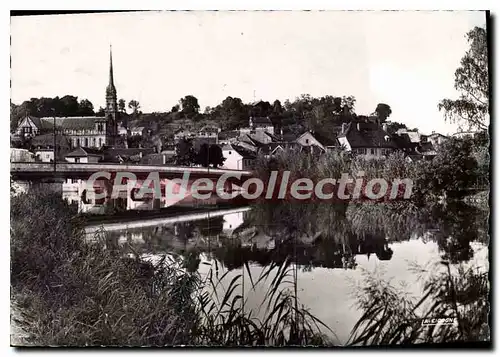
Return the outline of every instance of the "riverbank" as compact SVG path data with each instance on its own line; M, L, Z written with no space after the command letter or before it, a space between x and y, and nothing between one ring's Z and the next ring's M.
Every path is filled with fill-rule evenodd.
M23 332L30 335L35 346L151 346L184 345L210 346L254 345L278 346L287 345L323 345L327 343L320 334L313 319L302 306L276 283L269 292L271 309L261 321L257 320L241 307L241 297L232 294L242 283L235 280L223 284L230 284L223 296L216 297L207 292L206 287L220 284L224 277L215 275L203 282L198 272L187 272L182 260L166 264L155 264L126 256L123 252L107 249L98 242L88 244L85 240L81 220L76 219L60 197L50 193L37 192L11 197L11 291L22 300L22 308L13 307L13 315L17 317L21 314L27 318L16 318L13 324L16 344L24 345Z

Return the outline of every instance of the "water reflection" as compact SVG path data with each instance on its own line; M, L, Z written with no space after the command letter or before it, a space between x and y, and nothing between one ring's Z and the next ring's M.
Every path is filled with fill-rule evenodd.
M362 275L363 270L375 272L381 266L388 272L381 279L387 283L393 278L408 285L410 291L418 300L426 291L411 267L410 260L422 264L444 260L453 265L475 261L476 265L487 268L488 223L488 209L469 206L461 202L444 205L417 207L410 204L388 205L351 205L343 206L323 204L307 205L283 204L279 205L259 204L249 207L212 211L196 215L186 212L170 218L132 222L93 224L88 233L89 239L95 234L97 225L106 231L107 247L111 249L130 247L139 254L160 255L168 254L182 257L184 266L188 272L203 271L202 259L219 262L227 271L244 272L246 268L256 275L266 267L291 262L300 272L294 276L296 294L321 320L336 331L339 343L348 342L350 332L363 312L352 296L353 289L343 280L350 279L360 284L367 284Z
M107 223L100 225L107 233L108 246L115 249L128 243L139 251L156 254L173 252L179 254L188 252L207 253L231 269L241 268L246 262L256 263L263 266L290 258L295 263L307 270L315 267L352 269L356 268L356 257L363 256L381 261L390 261L394 254L391 244L416 239L423 242L436 241L442 258L454 264L470 260L474 253L470 242L488 243L487 212L461 203L445 206L440 205L420 208L417 214L413 207L406 210L389 206L352 206L345 208L312 205L306 213L301 207L259 207L235 209L224 215L224 211L207 213L205 220L200 218L174 223L158 224L147 227L139 225L136 229L127 224L121 228L110 230Z

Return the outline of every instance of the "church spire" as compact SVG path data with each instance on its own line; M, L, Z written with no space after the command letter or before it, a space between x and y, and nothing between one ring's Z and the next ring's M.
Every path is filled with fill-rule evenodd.
M110 55L109 74L109 83L107 87L107 96L114 97L116 97L116 89L114 85L113 67L112 58L112 48L110 44Z
M113 71L112 54L112 47L110 43L110 65L109 82L109 86L113 86L114 87Z

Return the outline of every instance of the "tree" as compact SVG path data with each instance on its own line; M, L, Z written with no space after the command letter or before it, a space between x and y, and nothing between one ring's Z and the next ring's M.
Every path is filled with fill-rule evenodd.
M176 165L186 166L190 166L196 162L196 154L193 148L193 144L191 139L183 138L177 142L176 147L176 151L174 159Z
M225 159L223 155L222 150L218 145L208 145L207 143L203 143L200 147L199 151L196 156L195 163L200 165L204 167L208 167L212 164L212 167L216 168L223 165Z
M120 112L124 113L126 110L126 103L124 99L119 99L118 104L118 108Z
M460 93L459 98L454 100L450 99L443 99L438 105L439 110L444 112L445 120L466 125L468 130L477 129L487 129L486 121L489 116L489 98L488 63L487 40L486 30L480 27L476 27L466 35L470 48L465 54L460 63L460 67L455 71L455 87Z
M215 107L211 113L212 117L219 119L221 126L225 129L233 129L238 128L244 126L248 124L248 112L246 107L240 98L227 96L227 98L222 101L222 103Z
M128 106L131 110L132 108L133 114L137 114L140 107L140 103L139 102L135 100L131 100L128 105Z
M384 103L379 103L376 108L374 113L377 117L380 123L381 123L385 122L390 115L391 115L392 111L389 105Z
M474 146L473 139L468 138L460 139L452 137L440 146L438 153L431 163L431 167L428 171L430 182L428 186L438 194L444 192L454 193L469 188L474 185L477 179L478 164L473 155L473 150Z
M211 145L209 149L209 163L215 168L222 166L224 163L225 159L223 155L222 150L219 145Z
M82 99L79 104L79 115L82 116L93 116L94 114L94 110L93 105L90 101L86 99Z
M283 109L280 101L279 100L275 100L273 104L273 114L276 115L281 115L283 111Z
M208 167L210 163L209 160L210 151L209 153L209 147L207 143L203 143L200 147L200 148L196 156L195 163L200 165L204 167Z
M104 117L105 115L105 111L103 107L100 107L98 111L96 112L96 116L100 117Z
M173 113L177 113L178 112L180 107L179 104L174 105L171 109L172 114Z
M186 116L191 117L198 113L200 108L197 98L191 95L188 95L183 98L180 99L180 103L182 108L182 114L183 112Z

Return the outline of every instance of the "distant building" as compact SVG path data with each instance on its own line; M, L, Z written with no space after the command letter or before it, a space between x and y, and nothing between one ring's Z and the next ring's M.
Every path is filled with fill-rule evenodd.
M232 144L228 144L230 145L226 145L222 148L223 156L225 159L224 163L223 168L235 170L249 170L253 168L256 157L256 154L240 146Z
M193 138L197 135L195 133L189 130L185 129L178 129L174 134L174 141L176 142L184 138Z
M274 127L271 121L268 117L250 117L249 122L249 128L252 130L263 130L268 132L272 134L274 134Z
M367 122L357 122L353 121L343 125L341 134L338 137L339 144L347 151L363 156L368 159L379 158L384 158L399 149L391 136L379 125L377 123Z
M232 130L234 131L222 131L218 133L218 143L222 145L227 144L234 143L239 140L238 139L240 135L240 132L236 130Z
M201 128L196 135L198 137L202 137L217 138L219 132L221 131L220 128L212 126L208 126L208 125Z
M463 139L464 138L474 138L478 133L479 132L471 131L463 131L452 134L452 137Z
M438 133L432 132L432 134L427 137L429 142L431 142L432 143L434 147L436 147L442 144L447 140L448 140L448 137L442 134Z
M43 134L37 136L32 139L31 144L37 161L48 162L53 162L54 158L54 140L55 138L56 151L55 149L57 158L63 160L65 155L71 150L71 145L68 138L64 135L56 135L54 139L54 134Z
M113 73L112 56L110 51L109 83L106 89L106 105L104 117L91 116L79 117L45 117L39 118L32 116L27 116L20 121L17 128L16 133L21 136L35 137L39 135L56 132L65 135L69 138L71 147L75 148L80 146L85 147L100 147L106 145L113 145L117 135L117 124L119 114L117 108L117 93L114 84Z
M306 132L299 136L295 141L304 147L308 147L315 146L326 152L330 151L334 149L338 149L340 146L336 140L336 139L329 138L321 134L309 131Z
M13 162L35 162L35 158L33 153L26 149L11 148L10 151L10 161Z
M130 130L130 135L133 136L145 136L147 132L147 129L143 126L139 126L137 127L132 127Z
M72 163L97 163L101 161L103 157L103 153L99 150L92 148L79 147L65 156L66 161Z

